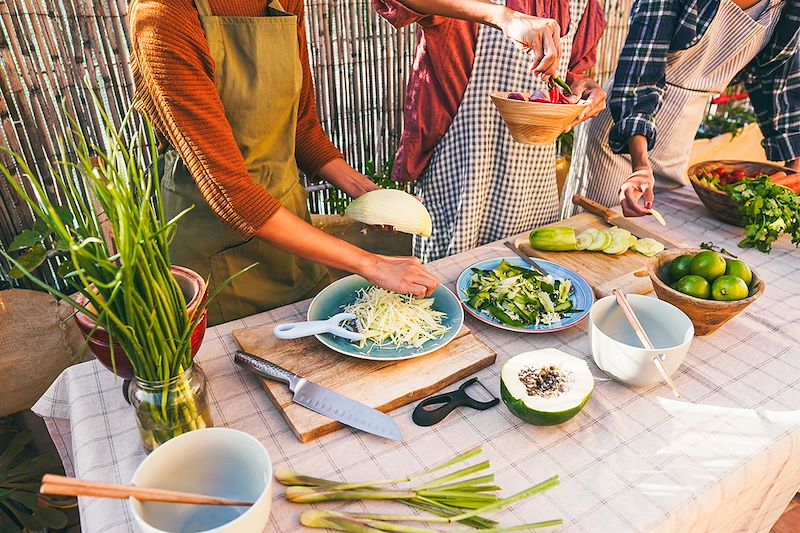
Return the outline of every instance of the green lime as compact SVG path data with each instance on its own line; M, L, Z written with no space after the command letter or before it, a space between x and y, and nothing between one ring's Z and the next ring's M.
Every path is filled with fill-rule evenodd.
M696 254L693 258L690 264L689 270L691 274L703 277L710 282L719 277L725 274L726 268L726 261L720 253L709 250L705 250Z
M698 275L690 275L683 276L683 277L675 283L673 288L680 292L697 298L708 299L711 297L711 285L706 279Z
M728 259L726 262L726 267L725 274L740 278L749 286L752 280L752 272L748 265L744 261L736 259Z
M692 255L686 254L678 257L673 260L670 265L669 270L670 279L676 281L690 273L689 268L693 257Z
M744 299L749 295L749 290L747 285L744 280L736 276L730 275L723 275L714 280L711 291L712 299L720 301L732 301Z

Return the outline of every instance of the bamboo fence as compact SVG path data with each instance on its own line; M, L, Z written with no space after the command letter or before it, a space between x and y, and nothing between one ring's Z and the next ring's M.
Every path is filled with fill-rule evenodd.
M74 117L92 141L102 146L101 129L86 83L108 108L112 120L118 125L134 94L128 59L127 1L123 0L0 0L0 141L4 147L20 153L38 176L48 176L48 163L60 158L59 141L69 128L65 112ZM416 38L413 26L397 31L376 14L369 0L306 0L306 27L319 116L325 130L355 168L365 169L368 161L373 161L378 171L393 157L402 128L402 112L406 80L413 61ZM627 13L631 0L605 0L608 26L598 51L597 77L604 80L613 70L627 31ZM33 216L0 179L0 247L8 246L16 234L33 225ZM309 183L314 190L308 201L312 212L327 213L332 190ZM7 275L8 266L0 261L0 287L11 282ZM49 183L47 192L57 201L60 193ZM41 273L49 281L56 279L51 268ZM5 164L15 169L8 157L0 156Z

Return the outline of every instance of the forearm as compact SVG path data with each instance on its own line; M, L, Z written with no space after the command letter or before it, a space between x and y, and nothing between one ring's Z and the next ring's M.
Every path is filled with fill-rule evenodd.
M354 169L341 158L337 158L330 161L317 170L317 176L338 188L350 196L356 198L372 190L380 188L365 176Z
M629 137L627 143L628 149L631 156L632 170L634 171L651 168L650 167L648 152L648 139L643 135L634 135Z
M787 163L786 166L791 169L800 172L800 158L797 158L792 161Z
M500 28L504 19L511 14L511 10L502 5L495 4L487 0L399 0L407 7L419 13L427 15L437 15L480 23Z
M314 227L295 215L282 206L257 232L255 236L276 247L293 254L333 268L359 274L364 276L371 271L376 256L342 240L336 238Z

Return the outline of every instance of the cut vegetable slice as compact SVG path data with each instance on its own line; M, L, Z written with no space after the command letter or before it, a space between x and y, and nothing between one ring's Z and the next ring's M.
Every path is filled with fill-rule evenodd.
M605 253L611 255L618 255L624 253L629 248L629 238L632 234L626 230L615 227L609 230L611 238L611 244L602 251Z
M650 213L662 226L666 226L666 222L663 216L656 210L651 208Z
M665 248L663 244L656 240L651 238L642 238L644 239L639 239L633 247L634 250L643 255L650 257L664 250Z
M504 365L501 372L501 397L512 414L529 423L536 425L555 425L565 422L577 414L587 402L593 390L594 380L587 364L584 360L565 353L559 350L551 348L522 353L511 358Z
M628 248L635 246L635 245L638 240L638 239L636 236L632 235L628 238Z
M577 237L577 250L587 250L591 245L599 232L599 230L594 228L590 228L580 233Z
M587 249L591 251L601 251L610 245L611 241L610 233L606 230L599 230L595 238L591 244Z

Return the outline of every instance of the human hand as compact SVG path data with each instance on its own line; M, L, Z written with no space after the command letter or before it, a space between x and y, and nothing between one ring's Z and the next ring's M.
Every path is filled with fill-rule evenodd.
M585 108L572 124L570 124L566 131L568 131L580 123L599 114L605 107L606 97L606 93L596 81L587 77L575 81L571 86L573 94L570 98L576 102L579 100L586 100L587 104Z
M556 75L561 54L560 37L561 31L558 23L554 20L527 15L509 9L507 15L500 23L500 28L508 38L512 39L517 47L532 56L532 70L534 74L539 75L544 80Z
M620 201L624 216L636 217L649 215L654 199L653 189L655 181L651 168L647 167L634 171L621 186L619 195ZM644 208L639 205L640 198L644 201Z
M361 274L372 284L399 293L411 294L419 298L431 296L439 283L437 278L425 270L421 262L416 257L395 257L376 255L370 271Z

